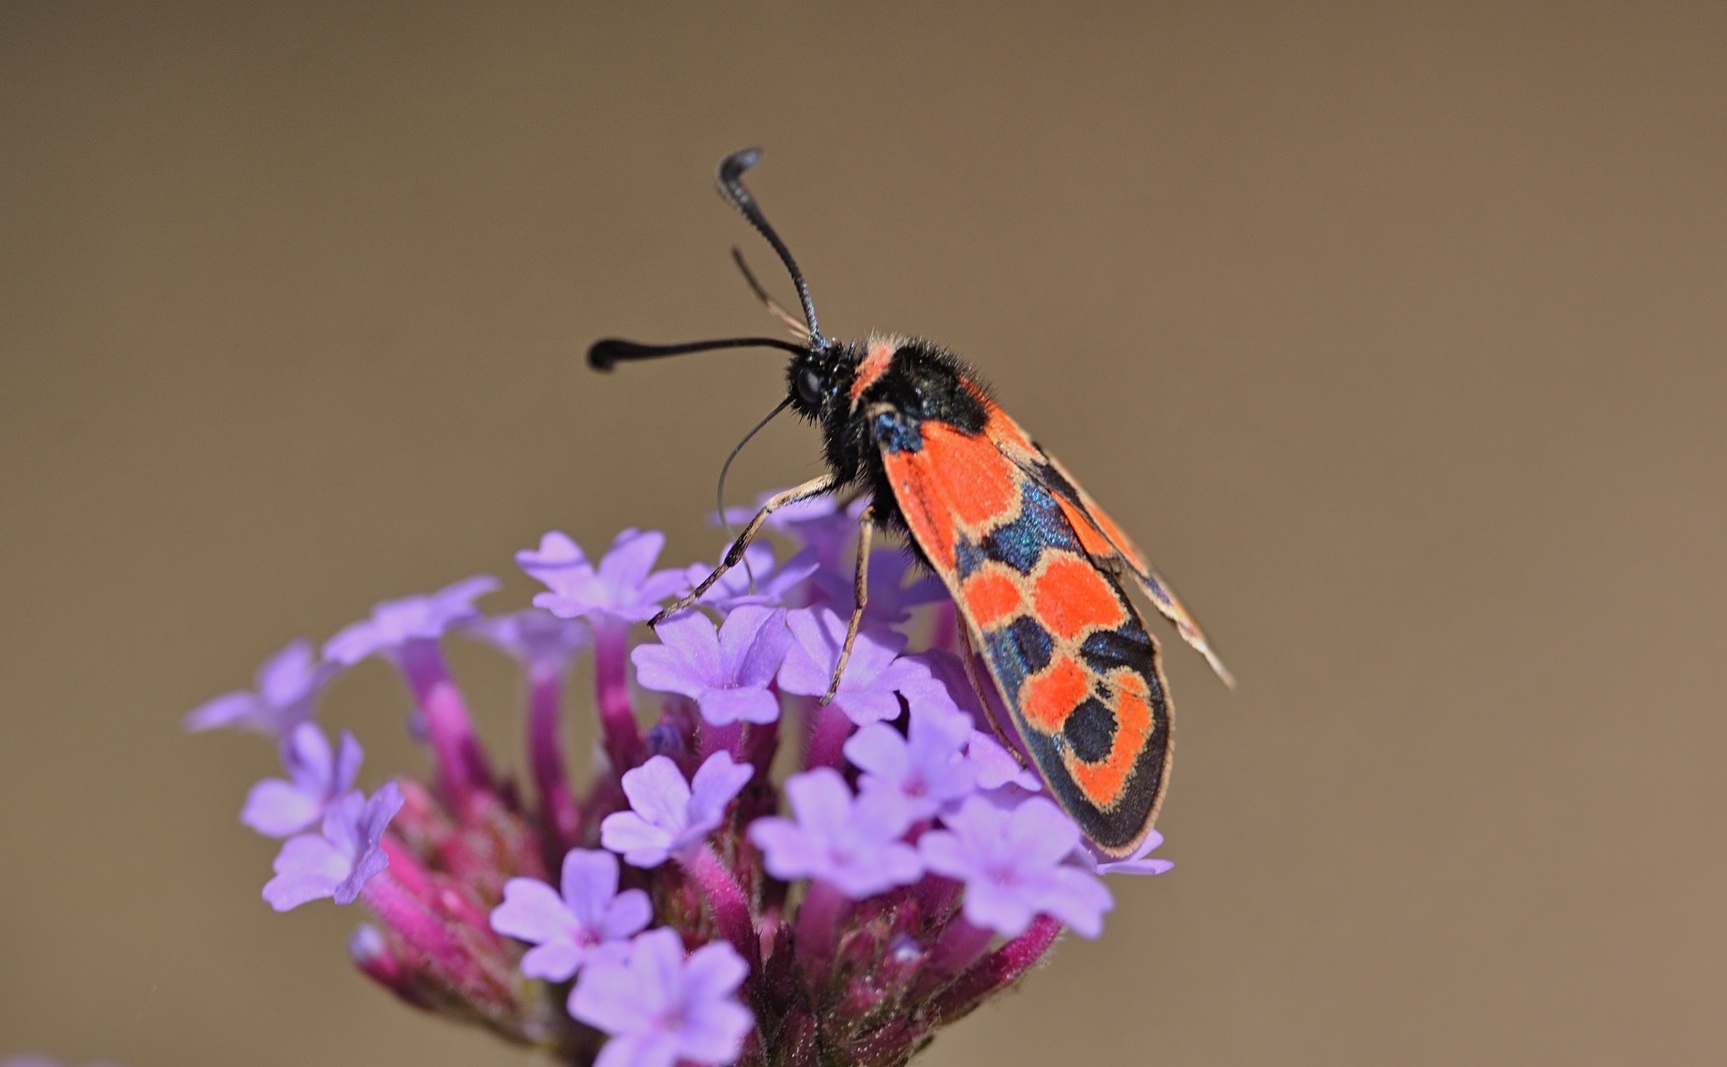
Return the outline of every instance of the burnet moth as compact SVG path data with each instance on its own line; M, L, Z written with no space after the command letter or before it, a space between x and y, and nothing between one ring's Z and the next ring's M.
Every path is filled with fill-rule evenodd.
M861 514L854 611L828 696L837 690L867 599L867 567L873 530L900 534L911 552L943 580L1035 767L1052 795L1103 855L1129 856L1149 833L1169 781L1172 709L1156 643L1122 584L1130 578L1226 682L1234 683L1193 618L1136 546L1061 466L1000 409L972 370L948 350L924 340L885 335L843 343L822 335L807 284L795 260L740 179L761 154L750 148L725 157L716 173L720 193L769 243L787 268L802 305L803 322L777 306L744 270L757 293L801 341L750 336L658 346L606 338L590 347L589 364L606 371L619 362L738 347L771 347L790 352L787 395L771 416L787 408L820 427L828 472L770 499L734 540L717 570L653 621L687 607L744 557L745 550L774 510L824 494L868 494Z

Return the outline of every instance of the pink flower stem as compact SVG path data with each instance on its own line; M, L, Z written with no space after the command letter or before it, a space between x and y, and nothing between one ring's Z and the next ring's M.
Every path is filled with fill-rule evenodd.
M779 744L780 728L779 720L764 724L750 724L745 731L742 758L754 766L758 775L766 779Z
M1039 960L1054 942L1061 929L1060 923L1046 915L1039 915L1025 932L1003 945L965 973L932 1004L930 1015L938 1025L945 1025L969 1012L985 999L1016 981Z
M545 817L559 840L556 852L559 857L577 842L580 828L580 809L569 783L559 737L562 684L559 673L552 671L530 671L526 740L528 761Z
M717 726L703 721L700 728L701 757L704 761L716 752L725 751L737 761L741 755L744 735L744 724L740 722Z
M836 887L824 881L817 880L811 883L796 917L795 943L799 960L813 989L819 989L825 982L838 944L840 923L849 906L849 901Z
M812 700L808 702L809 712L807 717L813 719L809 732L805 762L805 770L824 766L838 769L843 766L843 746L851 728L851 722L839 708L831 704L821 705Z
M458 975L468 970L466 954L447 926L387 871L367 881L361 896L381 921L413 954L422 958L444 975Z
M935 605L931 627L930 646L934 648L949 649L963 655L964 647L959 644L959 636L957 632L957 620L956 607L952 599L943 599Z
M750 967L752 980L761 973L762 963L759 939L755 931L749 904L736 880L709 844L704 844L676 856L680 865L696 884L713 912L717 929L738 950Z
M397 662L408 682L424 718L427 737L433 750L438 786L458 811L465 811L474 792L493 789L493 779L461 695L450 675L436 641L413 640L404 643L397 654Z
M639 764L645 755L644 741L630 702L626 674L628 621L608 615L600 615L593 619L596 697L606 752L612 764L614 773L619 775Z
M933 946L921 983L926 988L933 988L949 981L977 961L989 944L992 934L989 929L976 926L957 915Z

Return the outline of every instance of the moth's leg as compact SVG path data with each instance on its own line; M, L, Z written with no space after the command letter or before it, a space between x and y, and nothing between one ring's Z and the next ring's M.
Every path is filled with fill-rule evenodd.
M1010 741L1000 724L976 669L976 654L972 644L968 625L961 619L957 628L965 648L964 663L968 676L984 715L1000 745L1009 753L1022 768L1027 766L1019 748Z
M781 508L831 491L835 486L836 480L832 474L825 474L770 498L746 526L730 547L718 567L688 594L650 619L649 626L656 626L667 617L691 606L704 594L728 571L742 561L745 552L768 517Z
M854 609L849 620L847 633L839 655L829 689L819 703L826 705L834 699L853 648L867 603L868 563L873 530L874 508L872 503L861 511L858 551L854 581Z

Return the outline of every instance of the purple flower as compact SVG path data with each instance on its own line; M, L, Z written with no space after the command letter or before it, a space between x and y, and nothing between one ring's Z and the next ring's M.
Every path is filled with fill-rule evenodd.
M744 563L729 569L697 602L726 612L747 604L781 606L791 592L816 573L820 566L813 549L806 549L789 558L783 565L775 566L773 548L757 541L746 549ZM704 564L694 564L686 571L686 579L692 587L706 579L713 568Z
M310 642L302 639L292 642L264 661L257 671L255 691L236 691L210 700L187 715L183 723L188 730L199 731L220 727L246 728L281 738L312 718L316 696L337 670L332 664L316 662Z
M1099 874L1152 875L1162 874L1173 868L1174 864L1168 860L1147 858L1149 853L1161 845L1165 839L1157 830L1151 830L1143 843L1127 858L1120 860L1105 860L1100 858L1083 843L1074 854L1081 864Z
M249 793L240 821L258 832L273 837L287 837L315 823L324 815L326 808L351 788L362 759L362 749L350 733L343 731L339 752L333 755L327 738L315 724L302 722L282 744L282 760L290 780L271 778L258 782Z
M609 852L574 849L567 853L562 864L561 891L533 878L511 878L504 886L504 901L491 912L490 921L494 931L537 945L521 958L522 974L554 982L567 980L600 950L625 951L627 939L647 926L652 917L652 904L643 889L617 890L619 871L617 858Z
M888 548L871 552L865 618L866 623L895 624L908 620L912 608L944 599L948 594L940 580L932 574L921 574L908 584L904 581L914 559L904 549ZM850 570L843 572L835 567L817 572L814 580L824 601L842 612L849 613L854 606L854 576Z
M480 575L457 582L435 593L382 601L375 606L370 617L346 627L324 645L324 657L344 665L350 665L376 654L394 654L409 642L437 640L452 625L472 618L479 613L472 602L479 597L496 589L499 583L492 576Z
M889 630L874 628L859 631L833 704L858 725L898 718L901 712L900 694L910 703L925 700L952 707L952 701L943 685L933 677L928 667L915 659L899 656L906 643L905 635ZM827 608L788 612L787 623L795 639L778 676L781 688L786 692L810 695L826 694L846 635L848 622Z
M559 618L541 610L527 609L500 616L477 616L462 623L461 631L486 642L516 658L535 674L559 674L570 658L589 643L588 628L578 621Z
M975 729L971 732L967 747L968 758L977 771L977 787L989 791L1011 786L1024 793L1041 792L1042 786L1039 777L1020 762L1018 758L991 735Z
M568 1003L571 1016L612 1036L595 1061L595 1067L670 1067L679 1062L707 1065L730 1064L739 1057L744 1039L754 1027L754 1018L735 996L749 969L745 961L729 943L718 941L704 945L685 957L681 940L676 931L662 927L637 936L628 955L594 960L582 970Z
M621 854L632 866L652 868L698 844L722 822L726 807L753 775L753 767L735 763L726 751L710 755L687 784L676 764L666 756L653 756L642 765L622 775L622 786L633 810L613 813L602 820L602 845L607 849Z
M588 562L578 545L565 535L555 531L544 536L539 549L517 552L518 565L550 590L536 595L533 604L561 618L609 616L634 622L644 621L658 612L660 601L689 588L682 570L651 571L664 543L664 536L657 531L622 530L596 569Z
M858 531L861 512L867 501L860 497L842 509L838 496L824 494L783 507L769 516L764 523L764 529L792 537L814 550L821 565L838 569L850 560L842 560L843 551ZM743 526L753 519L759 509L779 491L771 491L758 497L756 508L727 508L724 517L735 526Z
M631 656L637 670L637 682L645 688L682 694L696 700L706 721L717 726L738 722L769 723L779 719L779 698L768 690L792 641L783 609L747 605L732 612L718 630L706 616L696 611L684 611L662 622L656 632L662 644L637 646Z
M391 781L380 788L369 800L358 790L347 794L327 809L320 833L299 835L286 841L274 862L275 877L263 889L263 897L276 911L286 911L314 899L333 897L337 904L352 903L365 883L388 867L388 858L379 845L386 827L405 800L399 787Z
M1009 812L980 797L969 798L955 814L945 817L946 830L932 830L921 837L918 848L929 870L965 882L963 913L968 922L1012 938L1024 932L1038 914L1048 914L1088 938L1100 934L1103 913L1112 907L1111 895L1095 875L1065 862L1080 844L1080 831L1050 800L1033 796Z
M838 771L824 767L790 777L784 786L795 820L773 817L758 818L749 828L749 839L764 851L763 863L768 872L783 880L814 878L831 884L850 899L862 899L893 887L914 883L923 873L917 850L901 840L911 821L904 799L890 792L878 792L854 798Z
M902 799L912 820L928 819L972 793L977 783L977 769L963 753L974 732L970 718L959 712L923 702L911 708L906 736L888 723L877 722L864 727L846 741L843 751L849 760L863 772L858 781L861 793L884 792Z

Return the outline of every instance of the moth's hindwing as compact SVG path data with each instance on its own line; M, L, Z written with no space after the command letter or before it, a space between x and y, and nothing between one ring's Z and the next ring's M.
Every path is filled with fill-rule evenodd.
M1050 793L1098 848L1111 856L1129 856L1150 830L1166 786L1171 750L1171 711L1155 641L1113 572L1095 560L1064 501L1009 456L1023 436L1010 422L992 420L981 435L968 435L940 421L923 421L919 448L882 448L883 464L909 531L949 589Z

